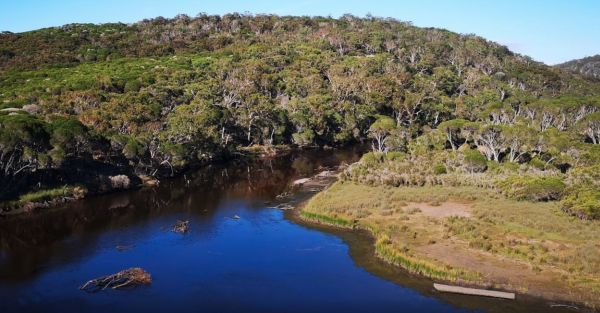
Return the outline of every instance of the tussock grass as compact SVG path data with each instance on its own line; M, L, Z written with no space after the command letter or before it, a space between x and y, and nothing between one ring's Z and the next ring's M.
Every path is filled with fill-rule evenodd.
M345 219L337 217L320 214L312 213L303 211L300 215L304 218L326 224L343 227L348 228L352 226L351 222Z
M452 268L448 266L444 266L416 257L412 256L405 252L408 248L404 247L400 248L394 246L390 238L386 235L381 235L376 239L375 246L375 250L377 255L384 260L392 264L400 267L411 273L425 276L434 279L449 281L456 281L460 280L473 281L471 282L478 281L482 278L478 274Z
M65 186L57 188L40 190L39 191L31 192L21 195L18 200L0 202L0 210L3 208L11 209L20 207L28 203L38 203L42 202L49 201L62 197L69 197L74 195L74 187L70 186Z
M72 191L72 187L65 186L63 187L38 191L25 194L19 197L19 201L23 203L30 202L36 202L48 200L57 197L70 195Z

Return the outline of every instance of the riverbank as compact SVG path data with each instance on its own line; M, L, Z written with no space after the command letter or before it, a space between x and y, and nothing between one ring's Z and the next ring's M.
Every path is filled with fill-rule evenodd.
M93 196L115 192L145 187L156 187L161 180L174 178L207 165L234 160L266 159L280 157L295 151L299 148L288 145L267 146L255 145L248 147L241 147L226 160L217 160L207 163L193 164L175 171L156 171L156 175L137 174L134 168L130 168L122 164L107 164L75 162L71 169L63 171L55 170L48 174L38 175L40 177L25 178L37 182L29 189L25 189L12 199L0 201L0 215L13 215L51 208L55 206Z
M406 188L375 187L347 182L337 182L308 201L296 213L303 219L350 229L365 229L372 235L377 256L410 272L438 280L466 286L480 286L511 291L555 301L581 304L596 308L600 305L600 259L597 239L600 235L600 228L597 222L584 221L564 215L553 203L533 203L510 200L487 191L474 188L456 187L424 187Z

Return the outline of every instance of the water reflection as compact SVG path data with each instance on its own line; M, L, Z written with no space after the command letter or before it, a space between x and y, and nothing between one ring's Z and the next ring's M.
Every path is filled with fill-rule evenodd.
M193 215L201 219L210 219L222 201L229 199L261 200L273 199L285 189L292 180L309 175L320 168L337 165L342 162L355 160L360 154L355 150L344 150L332 152L316 151L309 153L293 153L287 156L263 160L239 160L229 165L212 165L172 180L164 180L159 187L118 193L96 197L68 204L64 207L25 216L8 217L0 220L0 281L20 281L30 279L43 268L50 265L46 263L51 256L60 260L73 260L85 255L97 248L97 236L108 230L124 228L163 216L176 213Z

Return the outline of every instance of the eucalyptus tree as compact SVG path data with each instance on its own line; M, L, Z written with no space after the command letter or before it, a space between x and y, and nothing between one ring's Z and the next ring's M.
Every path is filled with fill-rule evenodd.
M374 139L373 150L380 152L387 152L387 148L386 143L388 140L390 135L397 127L396 122L392 118L385 116L378 116L375 122L370 126L369 131L369 136Z
M475 131L474 140L480 151L485 155L488 160L492 160L498 162L500 161L500 156L506 149L506 139L502 133L502 127L495 125L482 125Z
M457 150L458 146L461 141L466 140L462 134L463 126L469 121L462 119L454 119L452 120L444 121L438 125L438 129L439 129L446 133L447 139L451 146L452 150Z

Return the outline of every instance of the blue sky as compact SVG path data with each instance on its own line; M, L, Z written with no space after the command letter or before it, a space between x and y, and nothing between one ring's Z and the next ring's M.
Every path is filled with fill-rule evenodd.
M537 60L550 64L600 53L600 1L596 0L423 0L388 0L341 0L337 1L315 0L257 0L253 1L217 0L206 1L178 0L159 1L152 0L0 0L0 30L19 32L76 22L102 23L107 22L135 22L145 18L160 16L171 17L179 13L184 13L193 16L199 12L211 14L221 14L233 12L269 13L281 15L330 15L336 17L346 13L362 16L368 13L376 16L390 17L413 22L416 26L439 27L462 33L473 33L506 45L514 51L528 55Z

